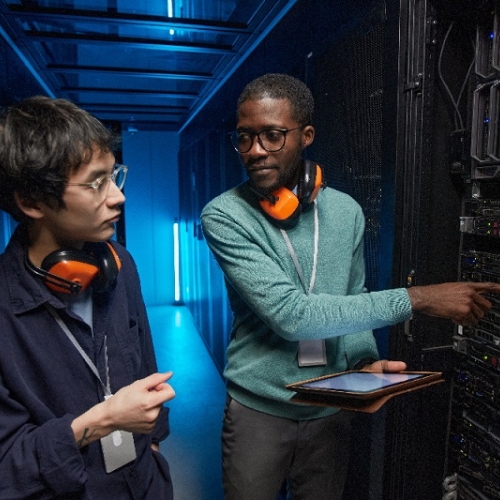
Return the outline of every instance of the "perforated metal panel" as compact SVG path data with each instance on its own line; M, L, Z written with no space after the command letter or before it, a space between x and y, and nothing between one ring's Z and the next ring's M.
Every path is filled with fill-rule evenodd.
M312 84L315 93L316 107L315 123L317 135L309 155L324 167L328 185L351 195L362 206L366 219L365 256L367 267L367 287L371 290L377 289L378 279L379 245L382 189L381 184L381 172L383 73L384 30L378 19L373 17L373 25L368 25L343 40L315 61L315 80Z

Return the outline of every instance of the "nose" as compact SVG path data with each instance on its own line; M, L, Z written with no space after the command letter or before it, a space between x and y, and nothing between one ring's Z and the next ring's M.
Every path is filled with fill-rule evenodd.
M109 187L106 199L107 203L112 206L118 205L122 205L125 201L125 196L122 190L121 191L113 181L109 181Z
M255 157L266 156L268 156L269 152L263 147L258 136L256 136L258 135L254 136L250 150L245 153L247 155Z

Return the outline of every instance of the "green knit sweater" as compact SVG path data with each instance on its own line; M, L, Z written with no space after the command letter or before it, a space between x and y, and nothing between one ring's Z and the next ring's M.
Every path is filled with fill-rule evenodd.
M365 268L363 254L364 217L360 207L350 196L330 188L321 191L316 199L319 219L319 247L315 285L311 294L306 293L279 227L268 218L259 207L255 195L245 183L215 198L202 210L201 221L206 240L224 274L233 318L231 337L227 352L227 364L224 374L228 382L228 392L234 399L251 408L274 415L300 420L317 418L335 412L330 408L294 404L289 401L293 394L284 385L297 381L350 369L363 358L378 358L376 344L371 330L410 319L412 308L405 288L367 293L365 287ZM313 271L314 239L314 210L311 204L287 232L307 284ZM298 340L326 338L327 366L299 367L297 359Z

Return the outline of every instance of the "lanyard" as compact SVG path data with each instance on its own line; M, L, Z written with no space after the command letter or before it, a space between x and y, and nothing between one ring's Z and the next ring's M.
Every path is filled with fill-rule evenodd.
M282 227L281 232L286 243L289 252L298 274L300 280L307 295L311 294L314 287L317 270L318 251L319 243L319 219L316 199L314 202L314 242L313 265L309 286L308 287L301 267L288 235ZM298 363L299 367L312 366L322 366L326 365L326 348L325 339L316 339L314 340L303 340L299 341L298 354Z
M129 431L116 430L100 439L103 453L106 472L110 473L125 465L129 464L137 458L133 435ZM106 379L106 383L103 383L96 366L85 352L53 306L46 304L47 308L56 321L85 361L103 387L106 399L112 396L110 385L107 346L107 336L104 337L105 367Z
M316 200L314 202L314 243L313 266L309 286L307 286L304 275L296 254L294 250L287 232L282 228L280 229L287 246L289 252L296 269L301 282L307 295L311 293L314 287L316 277L318 256L319 234L319 225L318 210Z
M107 348L107 336L104 337L105 367L106 379L106 383L103 382L95 365L85 352L65 323L52 305L47 303L46 306L48 310L72 343L84 360L101 384L103 388L106 399L112 395L110 387L110 383Z

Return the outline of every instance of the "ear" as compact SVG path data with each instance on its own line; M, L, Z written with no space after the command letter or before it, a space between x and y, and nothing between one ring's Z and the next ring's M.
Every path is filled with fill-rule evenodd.
M17 190L14 194L14 199L17 207L28 217L35 219L41 219L44 215L43 211L40 207L40 203L34 200L26 198L20 196Z
M315 130L313 126L312 125L309 125L305 126L302 132L302 145L303 149L304 149L310 145L314 140L315 134Z

